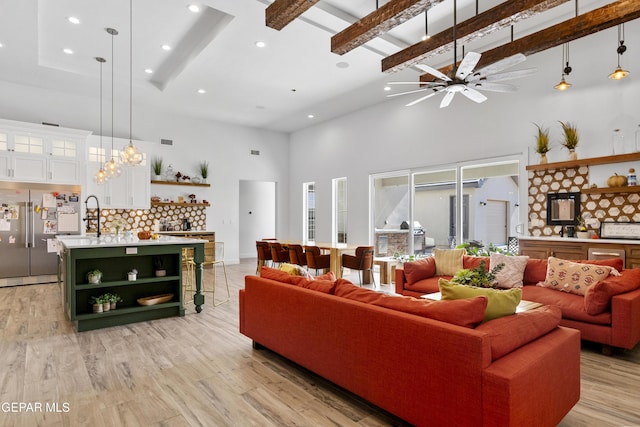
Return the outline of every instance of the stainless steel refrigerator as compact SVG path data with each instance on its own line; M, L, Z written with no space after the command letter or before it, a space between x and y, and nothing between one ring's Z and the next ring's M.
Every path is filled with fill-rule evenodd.
M56 280L57 268L56 234L80 234L81 227L80 222L81 211L80 196L80 186L70 186L0 182L0 286L9 286L25 284L52 282Z

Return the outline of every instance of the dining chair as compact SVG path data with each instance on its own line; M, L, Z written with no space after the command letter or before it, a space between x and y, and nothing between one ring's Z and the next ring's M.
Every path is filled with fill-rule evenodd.
M289 255L289 261L291 264L295 264L303 267L307 266L307 260L302 245L293 244L288 245Z
M325 273L330 267L330 255L322 255L320 249L316 246L305 246L305 252L307 263L309 269L315 269L316 275L317 276L320 269Z
M271 264L272 258L271 250L268 242L264 241L256 241L257 255L257 261L256 274L258 274L259 270L262 265L268 266Z
M344 254L342 255L341 274L345 267L354 270L358 270L360 282L361 286L363 282L362 273L364 271L369 271L371 275L372 280L375 288L375 279L373 274L374 256L374 246L361 246L356 248L355 255Z
M277 242L269 242L270 250L271 248L272 262L275 265L280 265L283 263L289 263L289 252L287 249L283 248L281 244Z

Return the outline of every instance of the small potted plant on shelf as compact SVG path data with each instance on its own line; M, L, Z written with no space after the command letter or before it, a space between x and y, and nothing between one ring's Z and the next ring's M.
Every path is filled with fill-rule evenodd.
M93 306L93 312L96 313L102 313L103 311L103 307L102 296L94 297L93 295L90 299L90 302Z
M95 269L90 271L87 273L87 279L88 283L95 284L99 284L101 281L102 276L102 272L99 269Z
M578 144L579 140L578 134L576 126L569 122L565 122L559 121L562 127L563 131L563 137L564 139L561 144L569 150L569 160L577 160L577 155L575 151Z
M581 215L576 218L577 224L578 222L577 228L576 237L579 238L587 239L591 237L589 231L587 230L586 223L584 219Z
M199 167L201 176L203 181L201 182L206 183L207 183L209 165L207 161L204 161L200 163Z
M122 302L122 298L119 295L115 294L108 293L104 295L105 299L108 300L108 303L110 307L110 310L115 310L118 302ZM102 303L105 304L107 303Z
M155 276L158 277L162 277L166 276L166 272L165 261L163 257L161 256L155 256L154 258L153 256L153 261L155 269Z
M154 157L152 161L152 168L154 175L154 180L157 181L161 181L162 179L162 165L163 161L161 157Z
M545 164L548 162L546 154L550 150L549 143L549 132L548 128L544 128L539 125L534 123L538 130L538 133L536 137L536 151L540 156L540 164Z
M128 280L131 281L136 281L137 279L137 273L139 272L135 268L128 272Z

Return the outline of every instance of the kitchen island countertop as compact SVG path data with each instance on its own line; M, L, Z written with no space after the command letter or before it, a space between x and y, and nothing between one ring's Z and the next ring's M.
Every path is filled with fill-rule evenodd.
M205 243L208 241L197 239L163 235L156 239L141 240L134 236L128 237L123 236L117 237L112 235L100 236L102 237L88 236L57 236L57 240L65 247L70 249L87 248L97 248L127 246L146 246L169 245L187 245L197 243Z

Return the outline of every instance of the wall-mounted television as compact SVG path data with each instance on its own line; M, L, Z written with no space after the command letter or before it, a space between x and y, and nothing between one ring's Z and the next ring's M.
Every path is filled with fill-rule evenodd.
M577 224L577 219L580 215L580 192L568 192L564 193L547 193L547 225L573 225Z

